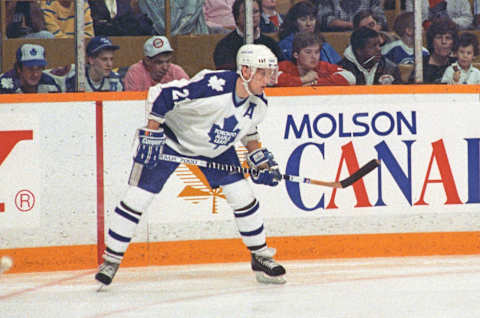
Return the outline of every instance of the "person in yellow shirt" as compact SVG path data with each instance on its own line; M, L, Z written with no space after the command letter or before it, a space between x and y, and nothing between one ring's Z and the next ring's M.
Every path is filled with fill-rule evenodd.
M74 0L49 0L45 1L41 1L41 7L44 17L45 23L47 30L55 36L55 38L73 38L75 33L75 7ZM84 0L84 26L85 37L90 38L95 36L90 7L88 1Z

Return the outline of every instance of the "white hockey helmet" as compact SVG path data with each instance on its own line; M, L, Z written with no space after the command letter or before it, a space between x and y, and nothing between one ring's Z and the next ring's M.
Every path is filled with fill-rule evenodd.
M276 69L278 66L277 58L267 46L260 44L244 44L239 50L237 54L237 68L241 70L241 66L247 66L255 68Z
M248 83L252 78L258 68L265 69L269 69L273 71L273 81L276 82L277 76L278 66L278 62L277 58L268 47L262 44L245 44L238 51L236 60L237 64L237 72L244 81ZM252 70L252 75L249 80L246 80L241 72L242 66L249 66Z

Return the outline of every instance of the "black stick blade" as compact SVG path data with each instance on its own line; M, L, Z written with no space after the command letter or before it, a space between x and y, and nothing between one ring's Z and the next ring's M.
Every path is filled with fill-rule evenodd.
M380 161L376 159L373 159L360 168L354 173L348 177L343 180L340 181L342 188L346 188L365 176L366 175L379 166L380 162Z

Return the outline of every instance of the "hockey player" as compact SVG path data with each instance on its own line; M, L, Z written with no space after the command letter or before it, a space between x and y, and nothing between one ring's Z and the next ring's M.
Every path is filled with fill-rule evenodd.
M104 262L99 268L95 278L105 285L109 285L118 269L139 221L142 215L152 201L154 194L159 193L167 180L179 164L159 160L159 154L183 156L232 165L240 165L234 146L236 142L241 141L248 151L247 161L251 168L259 169L259 172L251 176L254 183L276 186L282 178L281 174L271 152L265 148L261 147L257 127L264 119L267 109L267 101L263 91L266 86L275 82L277 74L277 58L265 45L249 44L241 47L237 55L238 71L201 71L189 81L183 80L153 86L149 90L146 102L148 117L146 127L137 129L138 140L129 181L129 187L123 199L115 209L106 238L106 249L103 256ZM244 243L251 253L251 268L256 274L257 281L265 283L285 283L285 269L273 259L275 249L267 247L262 215L259 203L243 174L210 169L200 168L213 189L221 186L228 203L233 209L237 228Z

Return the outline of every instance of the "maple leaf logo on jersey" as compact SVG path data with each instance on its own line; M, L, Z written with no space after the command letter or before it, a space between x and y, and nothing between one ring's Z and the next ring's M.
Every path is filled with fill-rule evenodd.
M12 89L14 87L13 83L13 79L11 78L3 78L1 81L0 86L7 89Z
M224 79L218 78L217 76L213 76L209 79L208 86L208 87L219 92L223 91L223 86L224 86L226 82Z
M224 119L223 128L216 124L213 125L208 134L210 138L209 142L216 145L215 150L220 146L226 146L233 142L240 130L238 129L233 130L238 123L234 115Z

